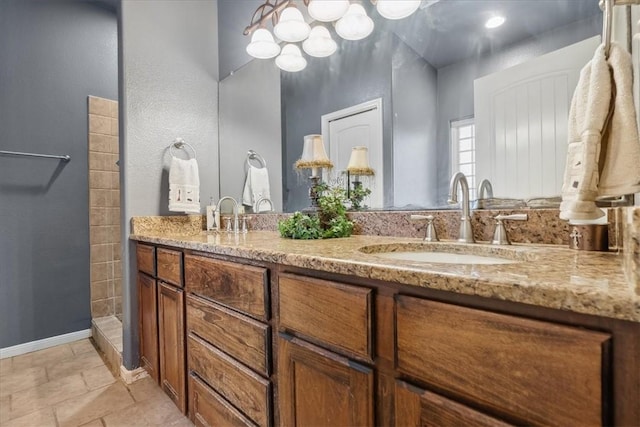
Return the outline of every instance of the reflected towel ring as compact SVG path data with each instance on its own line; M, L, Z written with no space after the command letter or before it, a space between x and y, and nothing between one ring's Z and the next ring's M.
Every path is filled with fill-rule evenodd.
M191 144L187 143L181 138L176 138L176 139L173 144L172 143L169 147L170 154L174 157L176 157L175 153L173 152L174 148L186 150L185 146L190 148L192 150L193 154L193 158L195 159L197 154L195 149Z
M247 155L246 162L249 167L251 166L250 160L257 160L260 164L262 168L266 168L266 162L262 156L255 151L253 150L248 150Z

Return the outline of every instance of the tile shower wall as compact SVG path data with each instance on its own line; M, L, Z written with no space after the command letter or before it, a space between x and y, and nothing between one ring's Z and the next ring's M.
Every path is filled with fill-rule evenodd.
M118 102L89 95L88 99L89 147L89 198L90 220L90 260L91 312L92 318L102 317L111 315L122 316L122 280L120 238L120 192L118 160Z

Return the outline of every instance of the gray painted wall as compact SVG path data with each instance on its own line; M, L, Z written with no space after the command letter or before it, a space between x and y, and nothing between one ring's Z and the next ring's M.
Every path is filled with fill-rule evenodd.
M201 206L205 206L208 195L218 196L218 111L217 2L191 0L151 1L123 1L121 9L121 104L121 161L126 166L120 176L123 180L122 205L123 242L128 242L130 218L136 216L168 214L168 169L170 158L167 148L176 137L181 137L196 148L199 165ZM125 245L124 268L125 285L123 303L123 317L124 339L123 363L128 369L138 365L137 301L134 244Z
M94 95L117 100L117 22L115 13L87 2L72 1L40 2L21 0L1 0L0 5L0 128L0 150L71 155L71 161L65 164L56 160L0 156L0 348L90 328L90 324L87 95Z
M436 205L446 204L448 193L449 181L452 174L450 167L450 142L449 127L450 121L474 116L474 102L473 83L475 79L489 74L521 63L533 58L599 34L601 30L601 16L595 16L589 19L577 22L514 45L509 48L487 57L479 58L472 58L437 70L438 82L437 137L438 145L437 156L439 160L438 181L439 196ZM499 189L494 182L494 188L498 191L495 196L499 196Z
M283 165L283 177L284 183L283 198L284 210L288 212L299 210L309 206L307 173L303 176L294 171L293 165L302 153L303 139L304 135L321 133L321 115L345 108L373 99L382 98L383 121L384 193L384 203L386 207L393 203L393 169L391 97L391 58L395 41L391 33L374 32L367 39L355 42L346 41L333 34L333 38L338 42L338 52L327 58L318 58L306 57L308 64L306 69L297 73L281 72L282 105Z
M436 141L437 73L433 67L404 43L398 42L393 54L392 81L394 181L393 206L397 207L416 206L433 206L437 198L437 194L434 190L436 185L438 160L436 155L437 147Z
M246 64L250 62L253 58L246 53L246 48L252 37L242 35L244 28L248 26L257 7L264 3L264 0L218 0L218 20L219 54L219 73L220 81L224 80L230 73L241 68ZM269 30L273 29L269 24Z
M256 60L252 61L220 82L219 89L220 161L220 196L229 195L235 198L241 203L243 188L246 176L246 157L248 149L253 149L265 159L269 174L270 192L275 211L282 211L282 146L280 100L280 71L272 60Z

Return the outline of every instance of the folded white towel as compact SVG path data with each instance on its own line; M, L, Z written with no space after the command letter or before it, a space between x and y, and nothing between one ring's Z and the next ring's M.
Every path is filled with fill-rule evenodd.
M169 210L175 212L196 213L200 213L199 180L199 176L198 165L196 159L185 160L174 157L172 157L169 175Z
M593 58L581 71L579 80L573 96L569 114L568 127L568 144L567 155L562 192L562 202L560 206L560 219L593 219L601 217L604 213L596 207L595 200L598 195L598 165L600 153L602 133L610 108L611 92L612 88L609 68L604 53L604 45L597 48Z
M603 197L621 196L627 194L632 194L640 191L640 140L638 133L633 96L633 72L631 55L623 48L614 42L611 46L608 62L610 66L614 85L613 113L610 120L609 125L603 136L602 151L598 189L598 196Z
M261 203L259 207L255 204L262 198L271 199L268 171L266 167L259 168L249 165L243 191L242 204L252 208L254 212L260 212L270 210L271 206L267 203Z

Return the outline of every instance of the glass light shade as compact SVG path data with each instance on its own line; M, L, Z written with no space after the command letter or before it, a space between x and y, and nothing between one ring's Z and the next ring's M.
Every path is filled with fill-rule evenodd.
M287 42L298 42L307 38L310 32L310 26L305 22L301 13L297 8L289 6L284 9L281 14L278 22L274 28L274 34L280 39Z
M373 175L373 171L369 165L368 152L368 148L365 146L353 146L347 169L351 174L356 175Z
M263 59L273 58L280 53L280 46L275 42L271 33L266 28L260 28L253 32L250 44L246 48L247 53L254 58Z
M315 57L325 57L334 53L337 48L337 43L332 39L328 30L323 26L315 26L311 31L308 39L303 42L303 50L309 55Z
M336 32L343 38L347 40L359 40L365 38L373 31L374 25L372 19L368 17L365 10L361 4L350 4L348 11L341 19L336 22Z
M504 24L505 20L506 19L502 16L493 16L486 21L485 26L486 28L491 29L496 28Z
M318 163L331 163L328 157L323 143L322 136L318 134L313 134L304 136L303 143L303 151L302 155L300 159L301 162Z
M307 62L302 55L300 50L297 45L288 44L283 47L281 52L279 56L275 60L277 66L281 69L285 71L294 72L300 71L306 67Z
M385 18L395 20L402 19L411 15L418 9L421 3L421 0L378 0L376 6L378 12Z
M349 7L349 0L311 0L308 6L308 12L311 17L318 21L325 22L331 22L340 19L346 12Z

